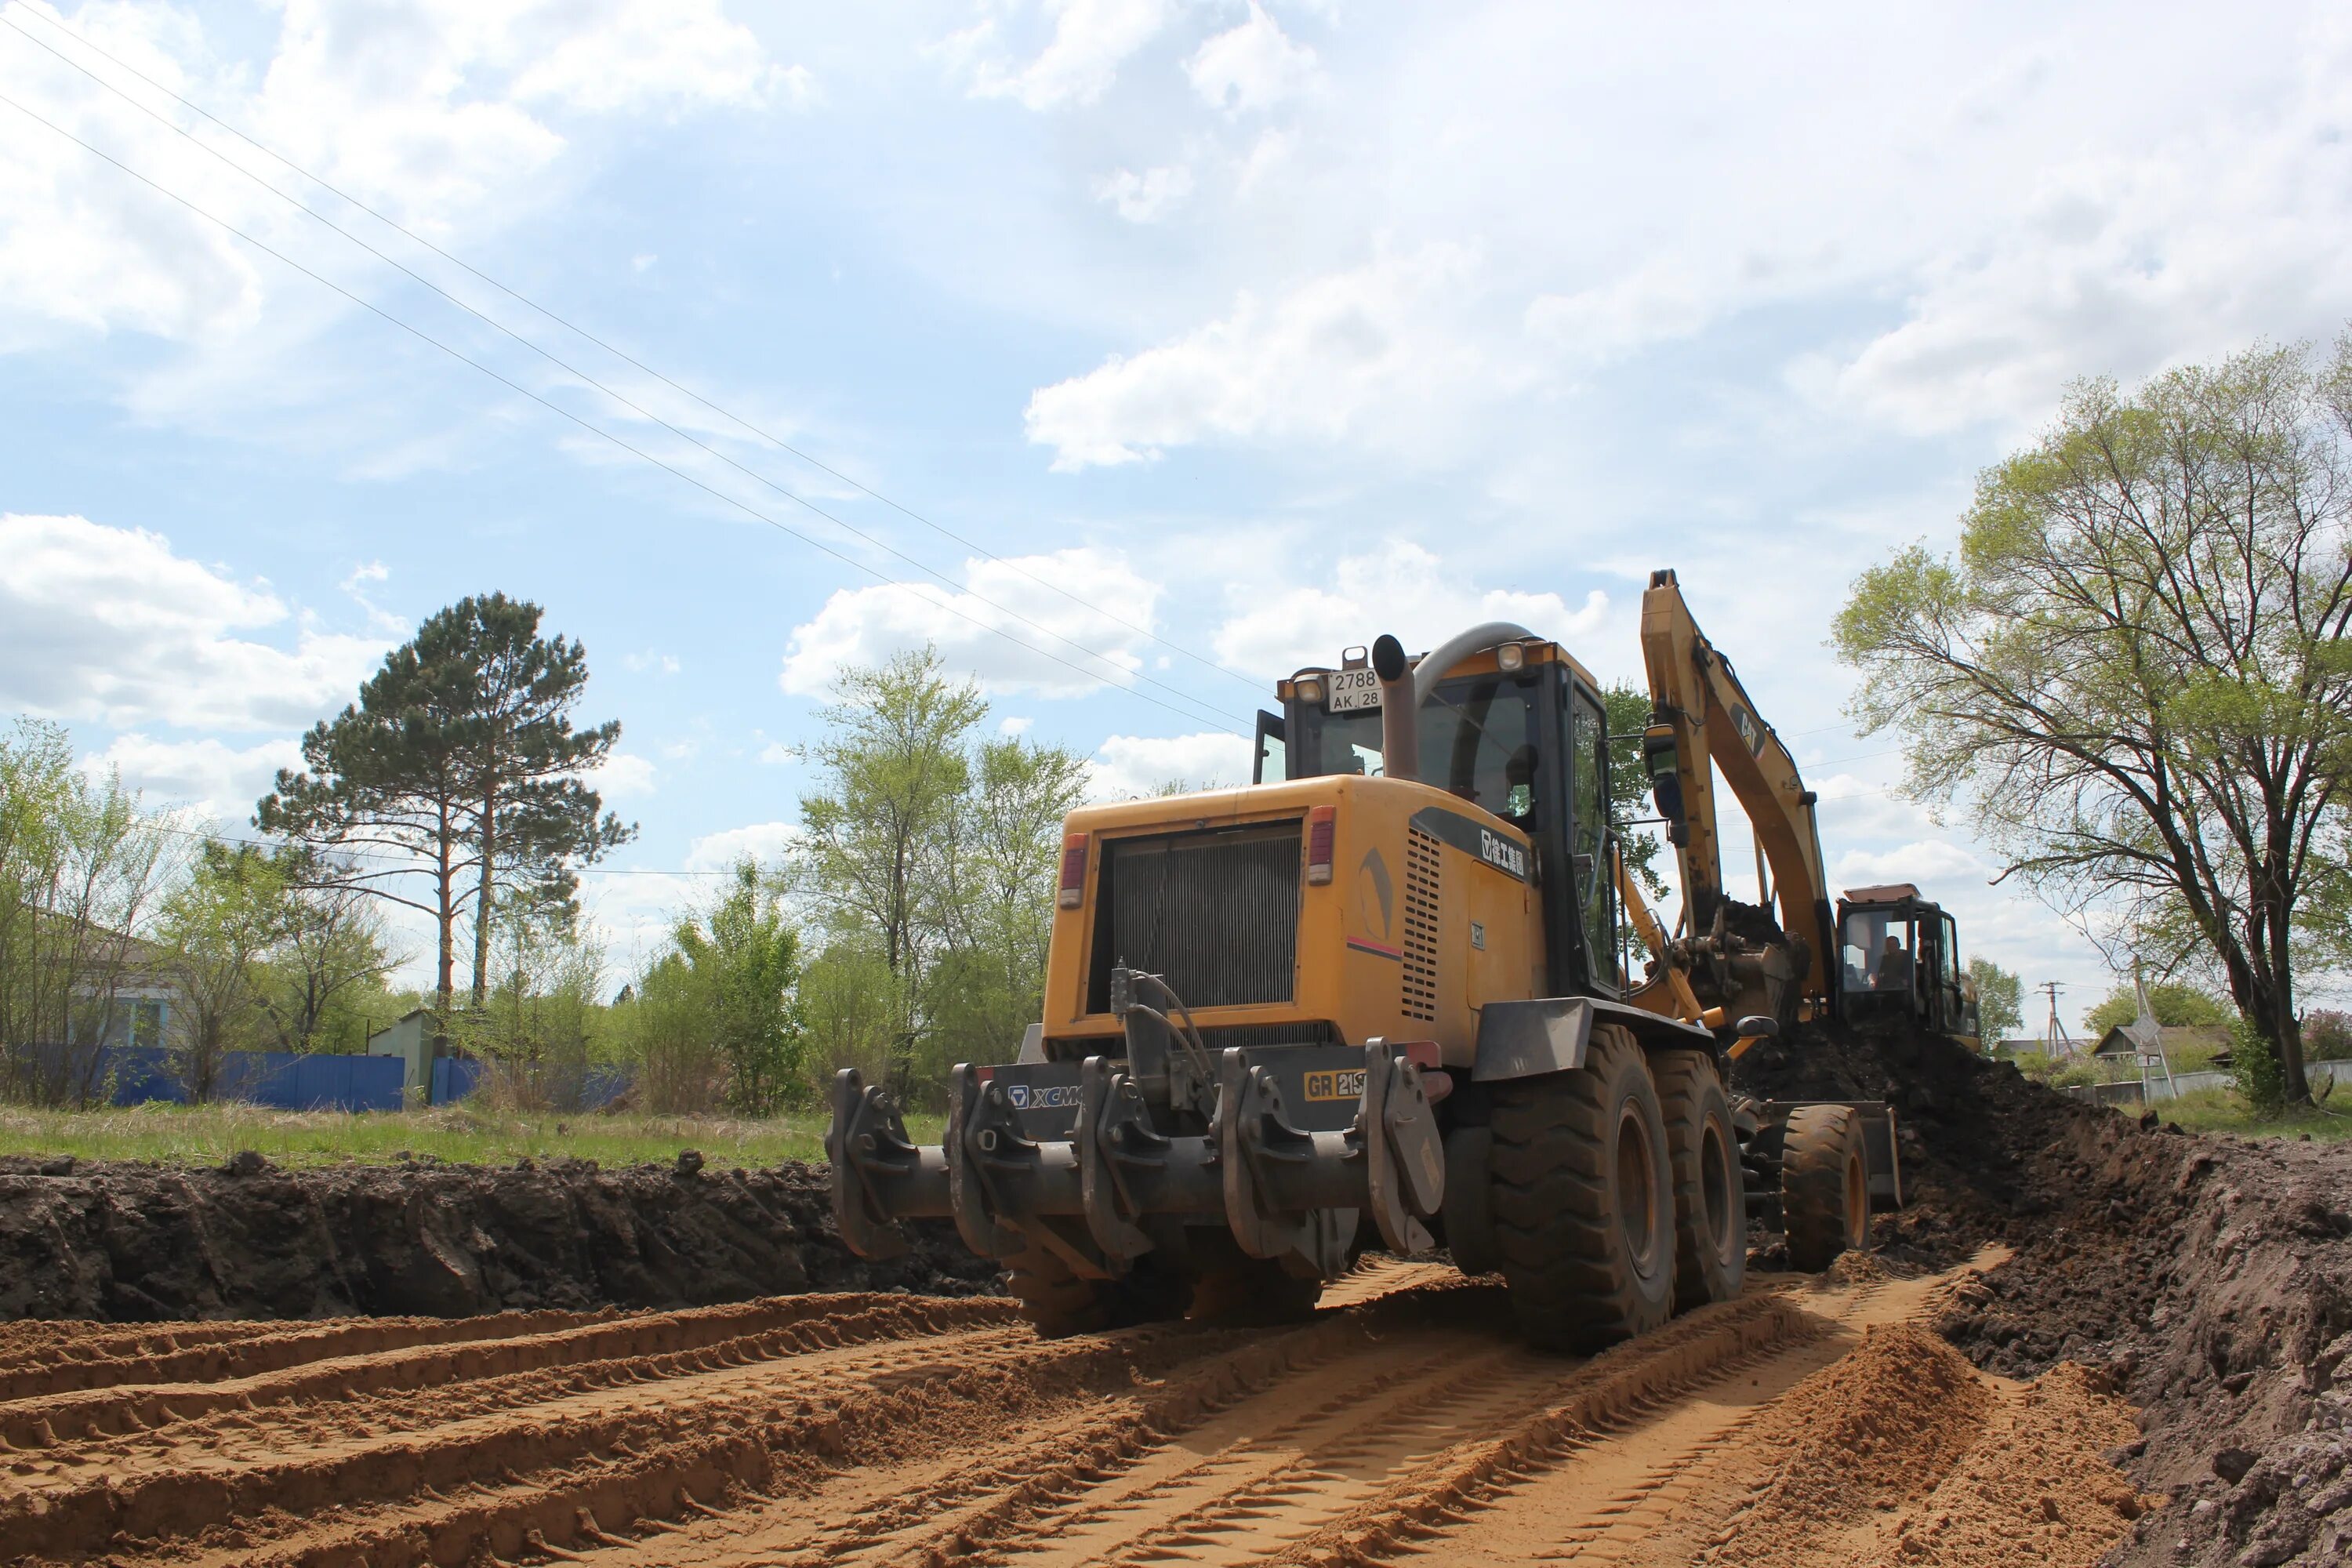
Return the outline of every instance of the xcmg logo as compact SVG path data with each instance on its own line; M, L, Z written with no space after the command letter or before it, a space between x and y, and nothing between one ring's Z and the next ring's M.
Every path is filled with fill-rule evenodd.
M1487 829L1480 828L1479 833L1479 854L1485 862L1522 879L1526 877L1526 853L1522 847L1496 836Z

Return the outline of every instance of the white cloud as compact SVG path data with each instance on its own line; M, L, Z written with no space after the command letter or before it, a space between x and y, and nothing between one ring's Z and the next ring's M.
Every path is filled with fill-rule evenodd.
M656 788L656 767L651 760L638 755L616 752L608 755L604 763L587 775L591 784L608 801L653 795Z
M945 51L968 71L972 97L1013 99L1034 111L1096 102L1112 84L1121 65L1159 33L1171 13L1165 0L1045 0L1044 9L1055 17L1052 37L1034 58L1017 68L1007 62L994 19L986 20L948 40Z
M1955 897L1961 888L1983 885L1993 868L1962 845L1946 837L1916 840L1881 852L1852 848L1832 858L1829 870L1833 886L1842 889L1913 881L1926 889L1945 889L1942 898Z
M623 662L625 668L634 673L656 673L667 677L678 675L683 668L677 656L649 648L639 652L633 652L624 656Z
M1482 621L1508 619L1571 647L1601 627L1611 605L1606 594L1593 589L1580 606L1572 607L1557 593L1478 587L1423 546L1394 539L1372 551L1343 557L1331 566L1328 587L1312 582L1271 592L1255 584L1233 595L1244 606L1217 627L1211 644L1219 660L1231 668L1284 674L1310 664L1329 664L1345 647L1367 645L1382 632L1394 633L1415 653Z
M695 838L686 858L685 869L691 871L727 870L747 856L765 865L774 863L799 838L798 824L775 821L727 829Z
M787 743L777 742L770 742L757 753L757 761L762 764L773 766L790 765L798 763L800 759L794 748Z
M245 585L173 553L166 538L146 531L110 528L78 517L0 515L0 709L124 727L156 723L239 731L304 727L344 704L389 644L299 626L289 649L236 634L284 626L293 618L289 607L264 585Z
M117 772L126 786L142 793L151 805L184 806L199 818L227 824L233 830L247 822L257 802L274 786L278 771L304 766L299 742L291 739L270 740L240 750L211 738L184 742L161 741L134 731L116 736L104 750L84 756L81 766L95 777Z
M1316 57L1313 49L1296 44L1256 0L1251 0L1247 21L1204 42L1186 64L1186 72L1196 91L1208 102L1234 114L1265 110L1305 89L1316 80Z
M805 103L813 89L806 73L771 63L751 31L726 18L719 0L396 0L390 5L288 0L260 59L246 58L244 29L171 6L87 5L69 19L74 32L402 223L442 240L462 233L475 246L555 196L568 181L549 177L568 146L562 124L574 117ZM70 332L136 331L215 347L292 310L311 329L341 313L304 281L50 131L19 119L0 169L0 350ZM284 250L315 247L308 218L227 165L42 50L15 37L0 54L0 90L198 206ZM143 103L178 113L158 92L20 8L24 29ZM237 164L281 180L282 171L238 142L206 139Z
M1192 785L1235 785L1248 783L1251 762L1251 742L1232 733L1213 731L1170 737L1108 736L1088 763L1088 796L1100 802L1150 796L1174 781Z
M997 727L1000 734L1008 737L1019 737L1028 732L1034 727L1034 719L1024 716L1007 716L1000 720Z
M1192 192L1193 178L1189 166L1176 165L1150 168L1139 174L1124 167L1096 185L1097 199L1112 204L1121 218L1134 224L1154 224L1169 215Z
M1527 309L1528 331L1569 354L1594 363L1606 363L1657 342L1691 336L1708 324L1721 306L1724 289L1677 258L1652 263L1604 284L1570 294L1540 294Z
M971 559L964 563L966 592L953 592L931 584L895 584L836 591L811 621L794 628L779 679L783 691L801 696L824 695L844 668L877 666L898 653L932 644L957 672L971 672L989 692L1069 697L1127 682L1143 662L1137 650L1148 638L1088 606L1104 606L1130 625L1150 628L1160 589L1139 575L1122 556L1083 547L1006 561Z
M1440 241L1406 252L1382 252L1367 264L1316 279L1269 302L1244 291L1226 317L1130 357L1114 356L1092 373L1035 391L1024 416L1030 440L1055 447L1054 468L1066 470L1137 461L1210 437L1328 444L1349 437L1412 443L1419 432L1460 423L1465 392L1485 403L1523 380L1463 330L1462 309L1479 262L1466 247Z

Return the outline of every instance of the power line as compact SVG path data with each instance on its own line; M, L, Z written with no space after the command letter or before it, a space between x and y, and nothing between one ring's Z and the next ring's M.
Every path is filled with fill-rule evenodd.
M1064 586L1030 572L790 444L516 290L250 136L235 126L114 56L60 21L26 5L24 8L46 25L72 37L83 46L276 162L556 324L653 378L756 437L941 535L1090 612L1257 691L1263 684L1067 591ZM933 575L941 575L878 541L876 541L658 418L352 234L286 192L280 190L10 20L5 24L29 41L259 184L478 318L650 419L862 538L865 538Z
M222 833L215 830L182 827L151 820L148 826L165 834L225 845L270 849L287 848L299 841L259 838ZM734 869L671 869L650 868L614 868L582 866L566 868L572 874L583 876L732 877ZM409 857L330 846L327 852L340 858L394 865L410 865L420 857ZM427 868L415 866L420 873Z
M29 34L11 20L0 16L0 26L5 26L219 162L436 295L635 414L822 519L933 578L951 591L962 593L1039 633L1200 710L1200 718L1238 721L1241 716L1215 707L1171 684L1142 672L1124 670L1114 658L965 585L959 585L945 574L883 540L852 524L655 413L582 369L545 349L333 221L330 217L234 162L185 130Z
M646 462L661 468L726 504L884 584L901 587L908 584L814 538L567 409L366 300L213 214L11 98L0 94L1 101L203 218L295 270L524 397ZM965 622L1096 682L1100 676L945 603L937 606ZM1131 694L1190 722L1201 722L1200 716L1139 690Z

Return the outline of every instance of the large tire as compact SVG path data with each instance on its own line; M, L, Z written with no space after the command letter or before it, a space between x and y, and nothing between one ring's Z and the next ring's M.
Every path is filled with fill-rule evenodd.
M1155 1263L1152 1254L1145 1254L1123 1279L1096 1281L1078 1277L1059 1256L1042 1247L1032 1247L1014 1256L1007 1264L1007 1288L1020 1303L1022 1313L1044 1338L1058 1338L1182 1318L1191 1303L1191 1279Z
M1783 1144L1781 1184L1783 1220L1791 1268L1811 1273L1824 1269L1844 1250L1865 1250L1869 1245L1870 1205L1867 1154L1861 1121L1848 1106L1813 1105L1798 1108L1788 1119Z
M1607 1025L1594 1027L1584 1068L1497 1084L1494 1089L1490 1192L1495 1242L1513 1310L1523 1332L1539 1346L1589 1352L1661 1326L1672 1312L1675 1251L1672 1188L1664 1126L1649 1066L1629 1031Z
M1652 1058L1673 1175L1676 1244L1675 1306L1677 1312L1737 1298L1743 1285L1747 1250L1745 1183L1729 1104L1712 1053L1677 1050L1658 1053Z

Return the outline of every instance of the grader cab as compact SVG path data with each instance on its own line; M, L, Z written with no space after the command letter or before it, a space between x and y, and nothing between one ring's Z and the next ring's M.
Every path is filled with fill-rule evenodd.
M1692 935L1669 939L1632 893L1610 826L1610 742L1598 683L1560 647L1508 623L1477 626L1413 661L1392 637L1280 684L1283 714L1261 716L1258 781L1249 787L1080 808L1066 822L1042 1011L1014 1061L954 1068L943 1144L915 1146L889 1094L845 1071L835 1085L831 1134L835 1217L850 1247L877 1257L905 1247L900 1219L950 1218L967 1247L1007 1264L1012 1289L1044 1332L1067 1332L1196 1313L1297 1310L1369 1247L1412 1254L1443 1243L1467 1273L1501 1272L1520 1325L1538 1342L1588 1349L1657 1326L1675 1310L1737 1294L1745 1270L1748 1185L1788 1172L1791 1240L1816 1207L1835 1210L1814 1229L1853 1240L1866 1227L1874 1166L1862 1116L1845 1108L1734 1108L1722 1082L1725 1059L1826 1001L1827 917L1810 812L1767 845L1784 905L1809 932L1791 939L1734 916L1712 866L1711 758L1742 791L1759 768L1795 804L1795 771L1730 678L1690 622L1670 573L1658 574L1644 607L1662 617L1662 647L1691 675L1652 669L1660 710L1643 752L1683 862Z

